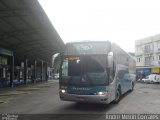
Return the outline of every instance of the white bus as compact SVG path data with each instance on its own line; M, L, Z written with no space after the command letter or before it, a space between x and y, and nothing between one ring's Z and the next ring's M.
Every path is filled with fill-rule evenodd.
M135 75L136 69L136 64L134 59L117 45L108 41L87 41L85 42L77 42L67 43L65 49L61 66L60 75L59 95L61 100L68 101L84 102L99 103L107 104L113 101L116 103L118 103L122 95L128 91L133 91L135 78L131 77Z

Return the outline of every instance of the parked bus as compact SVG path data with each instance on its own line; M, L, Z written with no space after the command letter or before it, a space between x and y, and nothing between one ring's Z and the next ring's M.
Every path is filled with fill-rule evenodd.
M136 64L134 59L117 45L108 41L88 41L84 42L77 42L67 43L65 49L61 66L60 75L59 95L61 100L68 101L84 102L99 103L107 104L113 101L116 103L118 103L122 95L128 91L133 91L134 87L134 82L136 78L135 76L136 68L135 69Z

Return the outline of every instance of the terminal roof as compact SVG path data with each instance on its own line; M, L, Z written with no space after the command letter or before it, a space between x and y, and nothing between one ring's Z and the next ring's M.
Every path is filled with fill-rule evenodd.
M25 57L32 61L35 59L41 59L50 63L51 63L51 59L53 54L57 53L61 53L64 46L64 43L53 26L46 14L37 0L0 0L0 47L3 48L13 51L15 57L15 61L23 61Z

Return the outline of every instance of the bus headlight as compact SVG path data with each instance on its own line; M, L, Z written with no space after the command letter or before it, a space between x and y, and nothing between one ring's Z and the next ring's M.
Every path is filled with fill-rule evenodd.
M63 93L67 93L67 90L63 89L60 89L60 92Z
M100 91L96 93L94 94L96 95L107 95L108 92L106 91Z

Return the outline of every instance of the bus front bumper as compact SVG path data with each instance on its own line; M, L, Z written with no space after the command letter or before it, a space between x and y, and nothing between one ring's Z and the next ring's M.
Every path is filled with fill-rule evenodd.
M108 95L84 95L70 94L64 93L66 94L60 93L59 92L60 98L61 100L68 101L83 102L96 103L109 104L110 102L108 98L109 98Z

